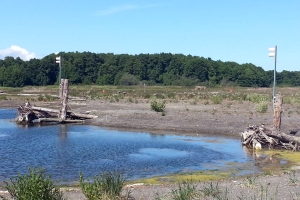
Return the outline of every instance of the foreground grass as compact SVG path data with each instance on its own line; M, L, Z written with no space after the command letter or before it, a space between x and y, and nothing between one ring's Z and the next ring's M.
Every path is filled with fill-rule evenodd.
M236 177L232 180L229 173L214 171L196 172L192 174L177 174L172 176L168 176L153 178L144 181L140 180L137 182L143 182L144 184L155 185L159 184L168 185L168 189L165 189L163 193L156 192L156 200L190 200L194 199L215 200L243 199L250 200L266 200L285 199L291 199L295 200L300 199L300 195L297 191L300 182L299 171L291 170L285 174L285 178L278 177L278 174L273 177L277 180L272 180L272 174L267 175L263 174L259 176L254 175L254 174L242 177ZM6 188L13 199L66 199L58 186L55 186L49 175L46 175L44 170L40 169L33 169L29 168L29 174L13 176L10 182L6 182ZM90 179L85 180L80 173L79 181L81 190L87 199L94 200L106 200L133 199L132 192L133 187L125 185L132 183L126 181L119 173L109 173L100 174ZM297 156L292 154L291 159ZM288 154L288 151L280 155ZM6 199L0 195L0 199ZM143 187L145 191L147 187ZM264 179L268 180L265 183Z

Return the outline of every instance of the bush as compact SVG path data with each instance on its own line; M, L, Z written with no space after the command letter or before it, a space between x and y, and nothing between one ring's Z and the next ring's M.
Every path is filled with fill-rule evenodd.
M7 100L7 97L3 95L0 95L0 100Z
M81 172L80 175L80 184L83 194L90 200L106 199L109 200L120 199L117 197L120 197L122 189L124 185L125 181L120 174L116 174L112 173L108 172L110 173L105 173L99 176L95 176L93 181L91 183L89 180L86 183Z
M6 188L13 199L22 200L34 199L53 200L59 200L63 199L62 194L59 189L60 188L55 187L53 181L51 180L49 175L45 175L45 173L44 169L39 169L41 168L36 169L28 168L29 174L25 175L22 175L18 174L18 176L13 178L10 178L10 183L6 182L3 182L6 184L5 188ZM0 197L4 199L6 198Z
M174 99L176 94L177 93L172 92L170 93L167 94L167 95L169 99Z
M148 99L152 96L148 93L145 93L142 95L144 99Z
M255 107L256 111L260 113L266 113L268 109L268 102L266 101L262 101L258 103L255 105Z
M150 103L151 110L158 112L164 112L165 110L165 106L166 102L164 101L152 100Z
M221 104L223 100L223 97L221 96L213 96L210 98L214 105L215 104Z

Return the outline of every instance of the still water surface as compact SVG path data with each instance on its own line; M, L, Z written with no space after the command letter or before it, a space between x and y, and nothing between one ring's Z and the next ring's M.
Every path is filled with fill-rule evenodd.
M84 175L90 177L106 171L118 171L123 173L126 178L131 179L135 179L180 172L189 172L197 170L212 169L219 169L224 168L224 161L229 162L245 163L253 160L247 154L243 152L239 139L231 139L219 137L195 137L172 135L160 135L138 132L126 132L110 130L99 127L80 125L62 125L40 126L23 127L15 124L10 120L16 117L16 110L0 109L0 181L6 180L18 173L27 173L27 167L44 167L54 180L61 181L76 181L79 177L79 172L83 172Z

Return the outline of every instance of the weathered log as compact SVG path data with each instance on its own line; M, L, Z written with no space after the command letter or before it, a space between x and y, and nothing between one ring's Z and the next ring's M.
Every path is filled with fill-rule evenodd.
M51 122L66 123L84 123L84 120L72 120L68 119L64 120L57 118L40 118L36 121L41 122Z
M33 110L40 111L48 112L55 113L59 113L59 110L55 109L44 108L42 107L33 106L31 107Z
M67 112L67 116L81 118L89 119L98 118L98 116L94 115L86 114L76 113L68 111ZM59 111L60 110L46 108L40 107L32 106L32 109L38 111L43 111L53 113L57 113L58 115Z
M83 118L88 119L92 119L97 118L99 117L95 115L85 114L80 113L68 112L68 115L72 117Z

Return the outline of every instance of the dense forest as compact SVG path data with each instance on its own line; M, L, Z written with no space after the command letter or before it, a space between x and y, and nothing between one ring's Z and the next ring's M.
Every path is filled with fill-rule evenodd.
M105 54L103 53L98 54L89 52L67 52L69 53L61 52L59 54L62 58L62 78L68 78L71 84L87 84L110 85L134 85L146 83L148 85L176 85L181 86L204 85L213 87L226 85L246 87L270 87L273 83L273 71L265 71L261 68L250 63L240 64L233 62L224 62L219 60L215 61L210 58L179 54L164 53L156 54L145 54L133 55L123 54L117 55L110 53ZM51 54L41 59L32 59L28 61L24 61L19 58L7 57L4 60L0 59L0 86L13 87L51 85L58 83L59 71L58 64L54 61L57 55ZM300 86L300 71L288 72L290 71L283 71L277 74L277 84L281 86Z

